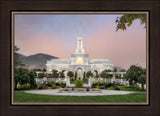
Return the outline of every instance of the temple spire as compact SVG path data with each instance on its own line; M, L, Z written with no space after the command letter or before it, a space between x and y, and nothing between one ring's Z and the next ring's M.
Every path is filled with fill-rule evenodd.
M80 22L79 29L79 36L81 36L81 24Z
M83 39L81 35L81 24L80 22L79 29L79 35L77 39L77 47L76 52L77 54L81 54L82 53L83 54L84 53L83 44Z

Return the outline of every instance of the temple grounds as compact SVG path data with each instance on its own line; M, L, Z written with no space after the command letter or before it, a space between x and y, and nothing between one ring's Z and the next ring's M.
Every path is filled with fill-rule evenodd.
M37 91L33 90L29 91L15 91L14 100L14 102L18 103L19 102L50 102L48 103L55 102L88 102L121 102L146 102L146 93L144 92L134 92L126 94L127 93L122 92L118 94L116 93L115 95L114 91L109 91L108 94L108 95L100 95L92 96L87 93L81 93L80 92L81 96L76 96L66 95L69 93L63 93L55 95L49 95L50 93L47 94L47 91L50 92L47 90L48 91L42 90L37 90L42 92L40 93L42 94L37 93ZM82 94L85 94L85 96L82 96ZM77 95L80 93L76 93ZM111 95L109 95L109 94L113 94ZM86 95L88 94L89 96ZM54 92L52 93L53 94Z

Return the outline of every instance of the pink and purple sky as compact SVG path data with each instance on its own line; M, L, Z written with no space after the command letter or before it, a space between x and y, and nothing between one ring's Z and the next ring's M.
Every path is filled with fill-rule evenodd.
M18 52L26 56L41 53L52 55L57 57L66 59L70 57L71 53L74 53L76 48L77 43L77 39L79 32L79 24L82 23L82 32L85 53L89 53L89 58L106 59L111 60L115 66L124 68L128 69L130 65L134 64L138 64L139 66L146 67L146 30L143 24L141 24L139 19L135 20L131 26L125 31L120 30L116 32L116 24L115 22L116 18L122 16L120 15L79 15L57 15L53 14L47 15L42 15L16 14L15 17L15 44L20 49Z

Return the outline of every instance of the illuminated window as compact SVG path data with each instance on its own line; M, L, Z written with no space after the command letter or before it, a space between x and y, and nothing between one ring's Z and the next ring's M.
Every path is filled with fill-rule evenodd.
M83 60L80 56L78 59L77 57L77 63L78 65L82 65L83 64Z

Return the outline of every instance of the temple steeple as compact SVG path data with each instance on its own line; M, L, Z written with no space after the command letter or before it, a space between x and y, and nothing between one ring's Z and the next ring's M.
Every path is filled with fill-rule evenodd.
M80 22L79 29L79 36L81 36L81 24Z
M77 46L76 53L79 54L83 54L84 53L83 44L83 39L81 35L81 24L80 22L79 31L79 35L77 41Z

